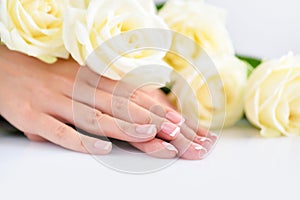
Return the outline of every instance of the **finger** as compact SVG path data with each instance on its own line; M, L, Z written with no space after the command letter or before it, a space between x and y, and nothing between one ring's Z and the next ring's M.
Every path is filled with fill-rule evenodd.
M37 135L32 134L28 133L25 133L24 131L24 135L30 140L36 142L47 142L47 140Z
M193 130L185 124L184 123L181 127L181 132L185 137L185 138L189 139L189 140L201 145L202 146L208 151L211 149L214 143L214 141L208 137L200 136Z
M128 99L118 96L111 96L111 105L107 107L110 114L118 118L132 122L140 124L149 124L147 123L155 124L157 129L160 132L159 137L166 140L172 140L176 138L180 131L180 127L163 117L165 112L158 107L153 107L150 111ZM101 101L99 100L97 103L97 107L101 107ZM101 99L101 96L100 96L96 99ZM95 94L99 95L100 93Z
M201 125L194 120L188 119L186 117L185 122L186 126L190 127L190 129L194 130L198 136L203 137L209 138L212 142L214 144L215 144L218 138L218 135L200 126Z
M49 141L67 149L75 151L84 153L88 153L97 155L108 154L112 148L112 143L104 141L91 137L80 134L76 131L70 127L62 123L50 116L42 114L36 119L36 123L38 126L34 129L35 134L38 134Z
M53 113L64 119L78 128L83 130L91 134L113 138L125 141L134 142L143 142L151 140L156 136L157 130L154 124L146 124L142 125L130 123L119 119L114 118L95 109L93 109L88 106L78 102L74 101L73 105L71 100L65 97L59 99L59 103L55 104L55 109L52 110L52 114Z
M207 150L202 146L189 140L186 138L181 134L180 134L176 139L170 142L178 151L179 152L178 154L180 158L191 160L197 160L205 158L207 155Z
M137 143L130 143L131 145L140 150L144 152L149 155L154 157L167 159L174 158L177 156L178 150L171 144L156 138L155 138L152 140L147 142Z
M73 98L77 101L90 107L94 107L102 112L119 119L130 123L141 124L154 124L156 127L156 129L161 131L160 137L166 140L171 140L175 139L180 129L176 124L172 123L159 115L163 111L159 109L154 109L150 111L142 107L131 101L127 98L119 96L115 96L106 92L96 89L96 90L89 86L84 84L76 86Z
M147 110L152 110L153 107L159 107L164 110L163 115L160 115L160 117L163 117L176 124L181 122L182 118L180 114L178 114L175 110L168 106L160 102L156 101L153 97L148 95L147 93L142 90L135 87L127 83L120 81L116 81L100 76L87 68L88 67L83 67L81 74L81 79L86 81L93 89L97 88L114 96L119 96L129 100L146 109Z
M175 124L180 124L183 118L179 113L165 103L163 100L159 101L154 98L144 91L140 89L137 90L131 91L130 96L128 97L131 101L144 108L151 111L161 117L165 118L171 122Z
M142 91L141 90L137 90L132 94L131 101L132 101L148 109L152 109L151 111L159 116L164 116L169 120L174 122L175 121L179 123L175 126L172 126L172 124L168 124L165 128L171 130L175 132L178 131L177 134L179 133L181 127L182 129L183 127L182 133L189 139L203 146L208 150L212 147L216 140L217 139L215 135L204 129L199 126L195 126L195 123L194 125L190 127L185 123L185 119L178 113L168 106L161 106L161 103L159 103L154 99L150 97ZM124 86L121 84L125 85L124 83L120 83L121 85L120 87L124 87L125 89L119 90L122 91L126 91L126 88L127 87L127 92L129 93L130 88L128 89L129 86ZM162 138L167 140L162 133L164 132L164 131L160 131L158 135L158 137ZM169 135L171 133L169 130ZM125 95L124 93L123 96Z

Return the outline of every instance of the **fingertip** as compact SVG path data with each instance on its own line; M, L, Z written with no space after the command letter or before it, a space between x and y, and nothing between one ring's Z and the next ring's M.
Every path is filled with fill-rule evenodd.
M216 143L219 137L216 133L209 132L208 137L214 142L212 143Z
M96 140L93 145L92 148L92 152L93 154L102 155L109 154L112 150L112 143L110 142L100 140Z
M37 135L25 133L24 134L30 141L37 142L47 142L47 140Z
M162 143L167 151L168 151L169 158L175 158L178 154L178 150L171 144L163 141Z
M212 147L214 143L214 141L212 139L205 137L196 136L194 139L194 142L201 145L207 150L209 151Z
M112 149L112 144L110 141L106 141L102 140L92 137L84 135L80 135L81 147L82 147L80 151L84 153L87 153L93 155L105 155L110 153Z
M180 155L180 158L188 160L200 160L204 159L207 155L207 153L206 149L201 146L202 148L198 147L201 145L197 146L191 145L187 150Z
M164 159L171 159L176 158L178 154L178 150L171 144L161 140L157 138L154 139L148 142L140 143L131 143L133 146L149 155L153 157Z
M200 160L206 157L208 152L203 146L194 142L187 140L184 136L180 136L177 140L171 142L179 151L179 152L178 156L183 159L190 160Z
M164 122L161 127L161 131L160 129L159 134L158 136L166 140L170 140L168 141L175 140L177 138L180 133L181 129L180 127L172 123L168 122Z
M135 129L137 133L134 137L132 142L145 142L150 141L155 138L156 134L157 134L157 130L156 125L152 124L148 124L144 125L137 125Z
M195 151L195 159L198 160L204 159L207 155L208 152L206 148L205 148L201 145L194 143L192 143L191 147L192 145L192 147Z

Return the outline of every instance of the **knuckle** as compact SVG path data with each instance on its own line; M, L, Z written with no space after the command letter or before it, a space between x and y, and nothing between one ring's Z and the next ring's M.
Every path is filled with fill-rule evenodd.
M152 118L154 117L151 117L151 113L150 112L146 112L148 113L143 117L140 118L140 123L145 124L149 124L153 123L153 119Z
M61 125L57 126L54 130L54 134L57 138L61 140L65 139L65 136L67 131L67 127L64 125Z
M93 127L97 127L101 125L103 123L104 123L107 117L107 116L102 113L99 111L95 111L93 115L95 115L90 119L92 119L92 123Z
M126 108L128 105L128 100L126 98L115 96L114 98L113 96L112 103L112 110L117 109L115 110L120 110Z
M133 127L126 123L122 123L120 122L118 123L117 121L117 126L121 131L127 135L131 135L129 134L133 133Z
M141 92L137 90L138 91L133 92L130 98L131 101L135 103L136 103L140 102L140 98L142 94L143 96L142 92Z
M131 96L131 101L135 102L136 103L141 103L146 100L150 98L152 98L148 93L141 89L138 89L134 91Z

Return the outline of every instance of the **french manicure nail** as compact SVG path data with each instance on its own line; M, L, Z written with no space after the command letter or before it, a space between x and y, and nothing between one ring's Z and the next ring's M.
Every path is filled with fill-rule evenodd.
M94 142L94 147L97 149L106 150L110 149L112 144L109 142L107 142L99 140L99 142L98 140L95 144Z
M171 144L166 142L163 142L163 144L165 147L167 149L171 151L175 151L176 153L177 154L178 154L178 150Z
M198 144L195 144L193 145L195 150L199 151L203 151L203 152L207 153L207 150L202 146Z
M209 136L215 143L216 141L217 140L219 136L216 134L211 132L210 131Z
M206 137L204 137L196 136L195 139L195 141L200 142L212 142L212 140Z
M207 156L208 151L202 146L198 144L193 144L194 149L197 151L197 155L199 159L202 159Z
M136 127L136 131L141 134L152 135L158 132L157 131L157 130L155 125L151 124L152 125L140 125Z
M165 122L163 123L161 128L163 132L171 136L172 137L173 137L180 132L180 127L179 127L174 124L167 122Z
M181 121L176 125L181 126L185 123L186 119L182 117L181 120Z
M166 118L172 122L175 123L180 123L182 120L182 116L176 112L170 111L172 112L168 112L166 115Z
M210 149L212 147L213 141L211 139L204 137L196 136L195 140L194 141L202 145L207 149Z
M162 142L163 144L166 148L167 149L171 151L176 151L178 154L178 150L171 144L166 142Z

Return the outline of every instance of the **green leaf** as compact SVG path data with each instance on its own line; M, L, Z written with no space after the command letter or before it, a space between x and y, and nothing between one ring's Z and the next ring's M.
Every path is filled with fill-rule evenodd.
M242 55L236 55L237 57L238 58L243 61L247 64L247 73L248 77L252 74L253 70L262 63L262 60L258 59L259 58L250 57Z
M171 92L171 89L167 87L163 87L159 89L167 95Z
M262 63L262 60L257 58L247 56L241 55L237 55L237 56L239 59L244 61L249 64L254 68L255 68Z
M160 88L167 96L170 92L171 93L173 87L175 83L174 81L167 83L165 87Z
M156 4L156 7L159 12L160 8L161 10L164 5L164 3L159 3L161 4Z

